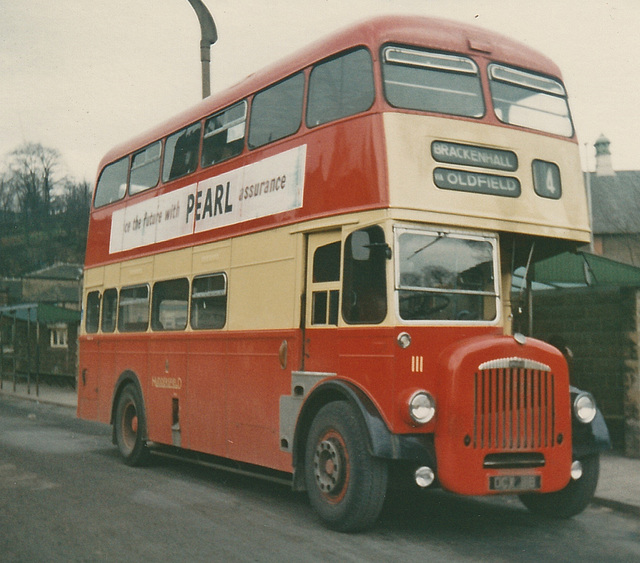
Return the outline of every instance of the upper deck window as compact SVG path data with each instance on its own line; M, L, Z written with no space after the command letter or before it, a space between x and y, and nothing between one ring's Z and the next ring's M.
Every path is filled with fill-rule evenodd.
M284 80L256 94L253 100L249 130L249 147L255 148L288 136L296 132L299 128L301 123L304 92L304 75L299 73Z
M494 64L489 67L489 74L493 104L496 115L502 122L568 137L573 136L573 129L565 90L562 84L557 80L521 70Z
M246 123L246 102L243 101L208 118L205 123L201 164L204 168L228 159L241 153L244 146Z
M163 181L166 182L178 178L195 171L197 167L200 138L200 124L198 123L180 130L168 137L166 141L163 169Z
M94 203L94 207L100 207L121 199L124 197L126 190L129 161L128 156L106 166L103 170L99 178L96 188Z
M159 141L148 146L144 149L134 154L132 158L129 191L132 195L153 187L157 185L159 179L161 148L161 142Z
M383 74L385 95L390 104L396 107L470 117L481 117L485 110L478 67L473 60L459 55L447 54L395 46L386 46L383 51Z
M308 126L312 127L364 111L371 107L375 97L372 60L369 52L362 48L342 55L317 65L313 69L310 76L307 113L306 120Z

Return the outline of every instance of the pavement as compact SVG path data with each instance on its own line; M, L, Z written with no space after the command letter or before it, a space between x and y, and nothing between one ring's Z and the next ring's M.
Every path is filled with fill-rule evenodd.
M640 459L626 457L615 451L601 454L599 483L592 503L625 513L640 517ZM68 385L56 385L49 382L31 382L29 387L25 381L19 381L14 384L12 380L4 378L0 390L0 401L3 396L11 396L42 403L52 404L71 408L75 410L77 406L77 392Z

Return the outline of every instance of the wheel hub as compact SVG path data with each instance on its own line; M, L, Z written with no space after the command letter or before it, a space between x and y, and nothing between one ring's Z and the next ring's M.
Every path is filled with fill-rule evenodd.
M318 444L314 456L314 463L316 480L321 491L326 494L331 494L340 491L344 481L344 463L339 442L330 438L322 441Z

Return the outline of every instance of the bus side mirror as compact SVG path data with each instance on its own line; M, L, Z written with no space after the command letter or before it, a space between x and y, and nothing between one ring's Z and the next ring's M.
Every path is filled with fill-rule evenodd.
M351 237L351 253L353 260L360 261L367 261L370 257L370 245L371 243L369 233L363 230L352 232Z

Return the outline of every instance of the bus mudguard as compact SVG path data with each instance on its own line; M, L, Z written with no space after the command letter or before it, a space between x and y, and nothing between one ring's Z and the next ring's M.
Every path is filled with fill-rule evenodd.
M609 432L605 421L601 411L597 409L595 416L591 422L586 424L579 421L574 412L572 415L572 447L574 460L580 460L590 456L597 455L611 448L611 442ZM582 391L572 386L570 389L572 404Z
M371 455L381 458L393 460L404 460L435 464L435 457L432 437L428 435L406 435L394 434L390 431L373 403L364 392L352 384L342 380L332 379L318 385L307 397L300 411L297 421L293 446L294 488L299 489L303 487L302 478L303 471L295 471L302 468L304 457L304 448L308 431L315 416L322 406L330 402L339 400L347 401L356 407L366 428L369 441L368 445Z

